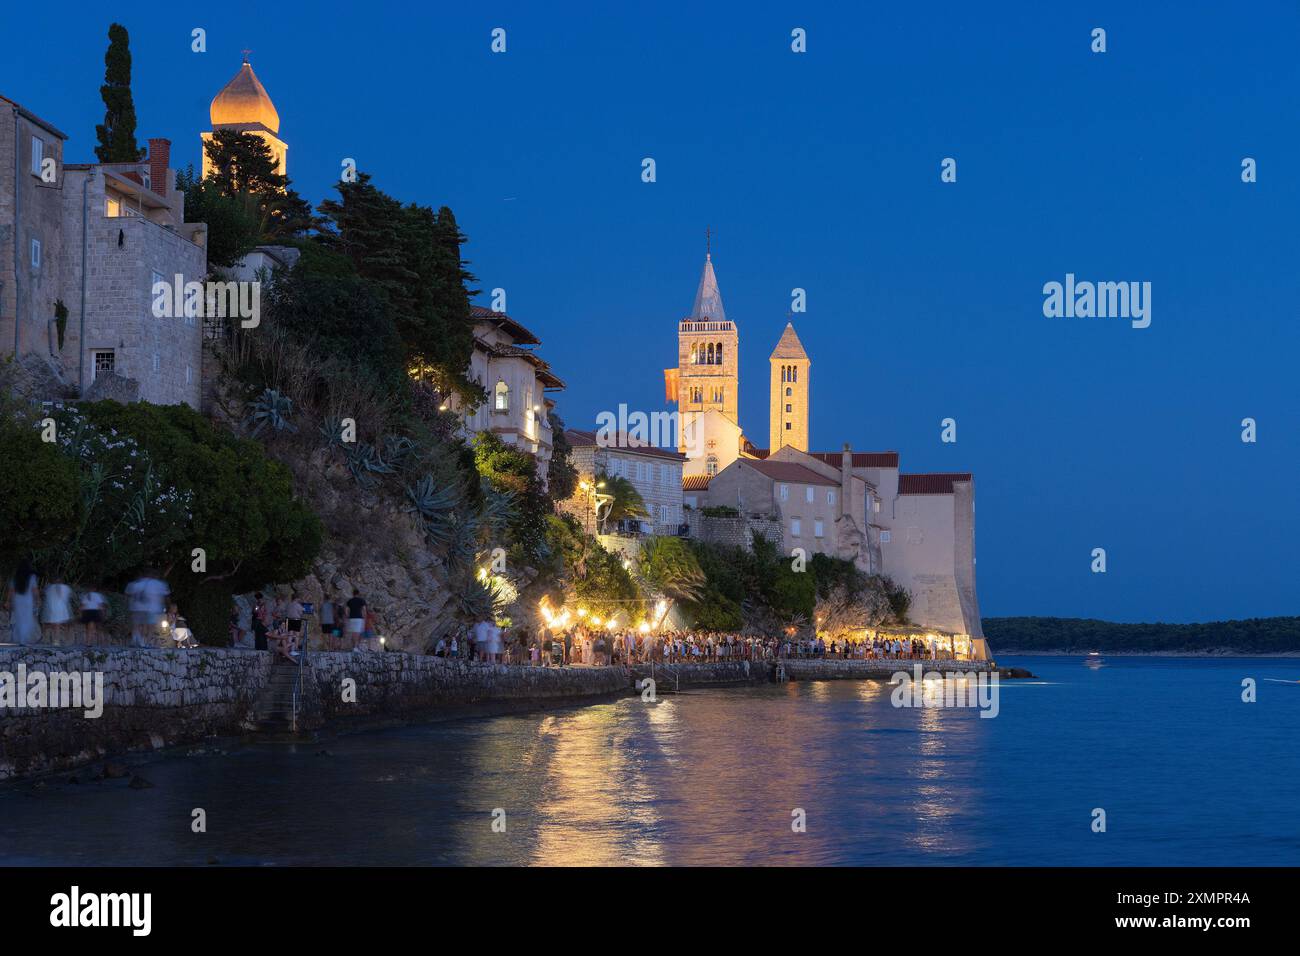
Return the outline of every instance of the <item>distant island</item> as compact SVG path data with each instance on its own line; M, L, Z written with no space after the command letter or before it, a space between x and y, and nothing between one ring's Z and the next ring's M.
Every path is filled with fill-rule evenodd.
M982 625L994 654L1013 654L1086 653L1093 650L1117 654L1193 654L1300 655L1300 617L1288 616L1187 624L1143 623L1121 623L1090 619L1043 617L983 618Z

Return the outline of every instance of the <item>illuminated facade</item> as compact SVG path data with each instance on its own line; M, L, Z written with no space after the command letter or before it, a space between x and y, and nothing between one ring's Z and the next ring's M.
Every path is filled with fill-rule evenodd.
M260 138L269 146L279 174L287 175L287 145L278 136L280 121L278 114L268 94L245 57L241 68L213 100L210 109L210 118L213 131L230 130L252 134ZM202 152L202 175L205 179L211 171L205 148ZM212 139L212 132L201 134L204 145Z

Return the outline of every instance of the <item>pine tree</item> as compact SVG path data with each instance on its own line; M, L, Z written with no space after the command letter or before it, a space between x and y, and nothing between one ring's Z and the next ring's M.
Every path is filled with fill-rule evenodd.
M101 163L131 163L142 159L145 152L138 147L135 139L136 117L131 90L131 61L128 32L122 25L115 23L109 27L108 35L110 42L105 55L105 81L100 90L106 110L104 124L95 127L99 144L96 148L96 155Z
M273 158L269 145L257 135L233 130L217 130L203 146L210 168L205 183L211 183L222 196L233 199L252 197L256 203L261 222L262 239L267 241L301 236L316 225L309 203L292 188L290 179L278 171L278 161Z

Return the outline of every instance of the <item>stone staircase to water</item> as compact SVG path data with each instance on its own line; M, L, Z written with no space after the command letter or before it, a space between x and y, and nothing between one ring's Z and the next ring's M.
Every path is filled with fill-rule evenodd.
M274 734L294 734L294 691L299 668L285 664L276 664L271 667L269 679L256 700L253 711L256 732ZM300 701L299 717L303 717L303 709ZM306 683L310 675L303 675Z

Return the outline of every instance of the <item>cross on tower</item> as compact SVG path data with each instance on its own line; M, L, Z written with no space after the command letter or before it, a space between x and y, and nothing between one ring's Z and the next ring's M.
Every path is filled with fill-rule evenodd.
M242 50L243 57L243 61L245 64L249 63L249 56L253 50L249 49Z
M706 226L706 258L711 257L711 227Z

